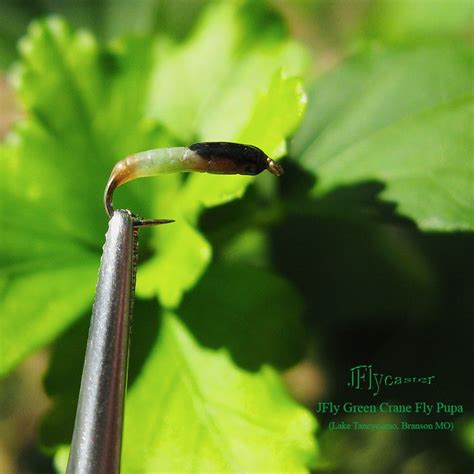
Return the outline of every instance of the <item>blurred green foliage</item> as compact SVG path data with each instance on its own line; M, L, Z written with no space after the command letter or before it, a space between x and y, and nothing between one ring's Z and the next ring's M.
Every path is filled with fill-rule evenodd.
M2 0L0 7L0 67L5 67L16 58L16 41L25 34L27 26L33 19L54 13L64 16L75 26L89 29L103 40L109 40L125 34L151 35L158 30L177 38L181 38L187 35L195 20L205 5L205 0L175 0L171 2L166 0L135 0L131 2L124 0Z
M471 389L457 376L459 361L470 360L474 202L472 49L469 45L473 14L470 2L424 2L416 0L330 1L157 1L48 2L2 2L0 30L0 65L19 59L10 76L25 115L1 145L0 322L0 373L7 374L32 351L54 342L44 389L55 402L41 426L42 443L62 470L67 459L99 257L106 227L100 196L113 163L131 152L151 148L183 145L202 140L229 140L257 144L275 159L287 155L284 177L168 176L128 184L117 192L116 203L142 215L175 218L177 222L165 228L142 231L130 368L123 463L126 471L307 472L309 468L332 472L397 472L453 472L467 470L472 419L465 415L462 435L411 433L322 433L317 447L314 415L290 398L276 373L297 363L311 347L309 358L328 373L326 398L345 400L355 396L346 387L347 368L370 361L393 373L434 373L441 383L430 391L393 393L397 400L452 397L470 409ZM35 21L19 44L19 58L13 46L31 18L52 12L63 15ZM321 77L319 51L341 65ZM315 60L318 79L310 77L311 58ZM310 49L291 37L303 37ZM306 80L308 103L300 80ZM291 33L278 11L288 19ZM288 150L285 139L294 134Z

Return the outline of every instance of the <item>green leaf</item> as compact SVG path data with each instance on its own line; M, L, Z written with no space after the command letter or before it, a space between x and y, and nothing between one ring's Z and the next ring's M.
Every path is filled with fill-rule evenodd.
M106 228L106 221L101 202L104 184L114 162L134 149L149 148L157 143L157 136L166 137L158 128L142 121L144 100L135 90L147 85L146 72L151 59L149 42L140 41L118 42L110 49L101 48L89 33L72 31L59 17L35 22L21 43L22 61L15 75L16 87L28 116L19 123L0 149L3 169L0 190L0 222L3 229L0 235L0 274L7 286L0 299L2 307L2 338L6 341L0 364L0 372L5 373L32 351L51 341L91 305L96 278L100 252ZM129 205L146 208L149 201L140 197L150 190L148 182L137 190L131 186L123 192Z
M160 295L160 302L166 306L173 307L179 304L183 291L187 290L193 286L202 274L211 258L211 250L210 246L203 236L198 232L182 217L178 221L162 230L161 236L157 234L157 243L158 255L140 267L137 279L137 295L144 297L152 297L156 294Z
M173 35L182 36L189 30L199 12L203 7L206 0L176 0L172 2L162 2L158 0L135 0L131 2L120 0L46 0L39 2L31 0L2 0L0 7L0 68L7 66L16 58L16 42L26 31L29 23L39 17L54 14L58 14L64 17L75 26L92 30L100 38L112 39L120 36L134 34L149 35L158 30L162 33L168 32Z
M88 33L81 32L75 33L59 18L33 23L27 37L22 40L21 47L23 61L16 75L17 90L31 116L18 125L9 140L9 146L6 152L6 171L2 188L2 220L21 231L25 224L34 232L54 234L59 238L74 239L81 245L101 247L106 226L101 201L104 184L114 163L133 149L154 144L157 133L139 121L143 108L143 98L136 96L136 88L145 87L147 82L138 73L145 75L150 47L143 42L116 46L114 56L102 50ZM125 189L132 205L138 201L129 189Z
M286 75L302 72L306 63L306 53L300 46L285 37L280 30L254 37L249 28L254 20L246 10L247 2L231 1L212 5L191 37L184 43L159 52L153 74L149 114L166 124L173 133L184 141L205 140L225 140L251 143L262 148L276 158L285 153L285 137L291 134L301 120L305 107L305 95L299 79ZM142 270L137 283L137 294L148 297L155 291L164 305L174 307L178 305L183 293L196 283L210 261L211 251L208 242L193 228L203 207L215 206L242 196L254 178L242 176L222 176L194 174L182 185L172 178L160 179L164 188L175 188L166 198L162 190L153 210L156 215L167 215L172 211L177 220L175 228L155 230L157 255ZM170 91L178 85L181 89L178 95ZM195 71L201 71L197 82Z
M152 79L153 84L148 109L150 116L158 118L186 143L198 139L208 141L236 138L247 122L258 93L266 90L275 72L283 66L287 75L299 75L306 66L307 60L305 51L295 42L287 38L282 30L263 24L261 31L254 30L255 24L266 11L262 1L254 2L232 0L224 2L215 2L210 5L190 37L182 44L159 44L158 57ZM176 86L180 87L180 94L175 94Z
M472 28L473 11L471 0L456 0L454 4L448 1L438 1L430 2L415 0L399 0L395 2L390 0L378 0L369 17L366 34L369 39L377 38L394 43L413 41L430 38L430 39L449 35L460 38Z
M144 297L150 297L154 292L158 294L163 305L173 307L179 304L183 292L192 287L200 278L211 258L211 248L202 235L194 230L192 226L203 206L209 207L218 205L242 196L253 178L242 176L220 176L201 174L195 174L190 176L184 185L180 185L178 180L167 177L161 186L176 187L176 192L168 194L174 199L166 201L160 198L160 203L155 206L155 215L167 215L172 209L177 221L171 228L161 229L155 233L157 256L142 267L137 280L137 294ZM225 137L221 138L247 143L252 143L270 151L274 157L281 156L285 150L285 137L292 132L302 117L305 107L305 96L299 79L283 77L279 70L274 76L267 92L258 96L257 101L247 123L237 138Z
M56 17L34 23L21 43L22 60L15 76L17 91L29 116L18 124L2 151L4 173L1 190L1 223L10 230L2 234L3 245L0 251L0 266L6 271L50 268L53 260L75 262L84 251L99 254L106 228L101 201L104 184L114 163L133 151L178 144L154 121L144 116L148 95L160 85L150 79L150 72L162 66L154 64L153 43L150 39L119 41L107 48L101 47L87 31L75 32L63 21ZM163 303L172 306L178 304L182 294L198 280L210 260L210 246L194 227L203 203L215 204L241 195L251 180L226 179L213 191L205 191L213 181L188 180L184 185L177 176L131 183L117 192L116 205L128 207L145 216L162 214L179 219L173 227L156 229L152 249L156 254L140 276L138 294L157 293ZM262 136L262 145L272 150L279 147L301 116L301 90L297 80L274 75L275 71L291 62L287 52L296 46L279 34L275 36L264 35L251 51L268 54L259 71L259 80L245 104L234 111L243 117L245 130L263 130L261 120L286 113L287 120L273 119L274 134ZM248 43L248 21L236 4L223 3L216 9L210 8L207 16L213 24L226 10L227 27L235 29L232 62L224 72L227 78L232 76L231 71L246 58L244 46ZM169 99L180 100L187 84L173 82L174 92ZM220 83L222 100L229 100L234 91L232 85ZM194 37L178 47L190 54L195 46ZM208 65L219 63L223 57L215 55L205 60ZM213 36L213 31L206 31L201 27L198 37ZM187 102L188 113L194 113L193 102ZM253 137L246 131L248 140L258 140L258 134ZM279 97L275 102L267 98L274 93ZM213 108L221 106L217 97ZM36 235L32 245L30 235ZM261 101L258 106L251 101Z
M277 71L272 79L267 92L258 96L248 121L234 138L228 136L228 139L243 143L251 143L267 151L269 155L275 158L282 156L286 151L285 137L291 134L302 119L306 104L306 98L300 79L283 77L281 71ZM247 186L252 182L252 178L240 176L193 175L189 180L184 190L184 200L187 207L199 204L209 207L221 204L242 196Z
M271 368L265 367L255 374L250 374L234 366L225 350L213 351L200 348L176 316L168 312L164 317L159 340L136 383L129 393L126 410L123 466L124 472L181 472L307 472L314 461L315 449L312 433L315 428L315 420L310 413L295 404L287 395L278 376Z
M2 339L2 349L0 355L0 375L4 375L31 352L49 343L61 332L80 314L90 307L92 303L97 273L97 262L95 258L85 257L83 261L72 266L64 265L57 269L33 272L5 279L1 289L2 313L0 320L0 332Z
M50 351L50 360L48 369L43 379L44 390L50 399L54 401L42 421L40 427L41 446L51 453L62 445L70 444L72 437L76 412L90 321L89 310L87 314L76 321L61 334L54 343ZM136 300L134 304L134 315L132 333L132 338L130 346L128 376L127 382L129 387L133 386L134 382L150 352L156 340L159 327L159 313L156 299L151 300Z
M174 144L162 129L144 116L147 91L161 91L160 84L153 80L149 81L152 61L152 42L148 40L119 42L108 49L101 48L89 33L76 33L57 17L33 24L29 36L22 41L23 63L17 75L18 89L25 105L32 113L32 117L18 128L9 155L10 174L7 180L4 219L16 223L26 219L34 233L46 234L45 241L53 236L99 250L105 230L101 201L102 189L114 162L132 151ZM164 230L162 239L155 239L157 256L146 268L138 286L139 294L149 295L154 288L163 303L172 306L178 303L183 292L194 284L203 272L210 258L210 248L204 238L193 228L203 203L215 205L241 195L251 180L239 177L212 177L195 176L183 185L169 186L163 177L155 181L156 199L151 189L153 179L131 184L117 192L116 205L124 205L143 215L153 215L150 208L176 213L171 217L185 216L186 221ZM241 88L251 94L235 110L228 121L217 115L219 122L233 123L233 117L239 113L245 129L239 136L221 136L220 139L247 139L272 151L282 147L284 137L292 131L302 114L302 91L298 80L273 75L278 68L290 69L291 58L303 55L295 44L279 35L270 38L266 36L251 50L260 56L257 85ZM248 40L248 23L237 3L223 3L217 9L210 8L206 18L214 25L226 11L226 26L237 31L232 45L235 56L224 73L229 78L237 65L247 61L244 46ZM194 55L204 37L215 34L200 27L199 32L177 49L177 54ZM235 87L244 76L240 75L232 85L226 80L218 97L225 101L237 94ZM166 96L171 100L180 100L188 89L181 82L171 81L176 93ZM158 57L155 68L169 70L166 58ZM206 65L219 64L223 58L216 54L206 59ZM274 129L272 134L250 134L252 130L263 131L266 124ZM193 103L191 99L185 103L189 113L194 112ZM164 276L162 269L179 268ZM60 112L50 104L62 103ZM217 98L212 108L217 109L221 103ZM175 244L182 241L179 255ZM166 104L160 105L159 110L166 110ZM26 211L29 218L20 219ZM44 228L44 222L48 222L48 232ZM268 100L274 94L277 100Z
M302 302L297 292L284 280L264 270L235 263L231 265L213 265L192 291L188 293L179 309L179 315L202 345L214 348L225 347L238 365L249 370L255 370L266 363L281 368L286 368L296 363L304 355L305 343L304 331L301 319Z
M376 54L366 54L354 59L316 82L312 88L308 115L293 143L292 153L299 157L303 166L318 175L314 195L322 195L337 187L365 181L376 180L386 184L381 196L385 200L397 202L400 213L415 220L421 229L446 231L474 229L474 189L472 177L474 173L472 121L472 53L462 47L440 47L388 51Z
M54 466L56 470L57 473L65 473L67 469L67 464L68 462L70 449L69 446L61 446L56 452L55 456L54 457Z

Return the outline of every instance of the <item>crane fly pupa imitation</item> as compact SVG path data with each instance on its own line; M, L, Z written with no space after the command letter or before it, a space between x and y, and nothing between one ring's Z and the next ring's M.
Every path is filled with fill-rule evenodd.
M254 146L228 142L205 142L194 144L188 147L160 148L137 153L130 155L116 164L111 173L104 192L104 204L108 216L112 217L114 210L112 202L114 190L119 186L129 181L139 178L158 175L163 173L182 172L198 172L216 174L223 174L256 175L266 170L277 176L281 176L283 172L282 167L269 157L260 149ZM137 226L151 225L172 222L172 220L164 219L147 220L138 218L135 222Z

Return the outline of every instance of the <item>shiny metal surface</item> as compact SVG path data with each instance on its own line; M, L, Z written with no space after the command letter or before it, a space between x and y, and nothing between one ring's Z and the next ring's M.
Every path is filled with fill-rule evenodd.
M133 219L128 211L119 210L114 212L110 221L102 256L89 333L73 436L67 470L68 474L112 474L120 472L120 463L124 401L126 387L131 307L133 299L135 269L134 260L136 240Z

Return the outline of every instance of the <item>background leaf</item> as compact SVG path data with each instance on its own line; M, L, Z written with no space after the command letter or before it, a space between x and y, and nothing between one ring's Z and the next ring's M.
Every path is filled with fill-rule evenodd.
M429 2L414 0L397 0L396 2L388 0L377 0L374 4L365 27L367 36L371 38L375 37L393 43L404 43L449 36L460 39L467 34L472 27L474 19L473 15L472 4L469 0L456 0L454 4L444 1Z
M179 309L179 315L200 344L214 349L225 348L236 363L247 370L255 370L266 364L280 368L286 368L294 364L303 356L305 345L304 329L302 323L302 302L297 292L284 280L266 270L235 263L231 265L217 265L211 266L199 283L185 298Z
M2 275L8 283L2 295L2 337L12 349L4 352L0 369L3 374L32 351L51 341L91 305L97 275L98 261L106 227L101 201L102 189L115 160L136 147L147 147L155 143L156 129L138 123L142 101L122 93L139 80L135 73L146 70L148 48L136 41L116 45L114 55L98 46L92 35L82 32L75 33L59 17L34 23L21 45L23 61L16 73L16 87L29 115L17 125L1 149L3 172L0 189L1 223L4 229L1 233L0 267ZM131 204L136 203L139 195L148 189L148 183L138 192L132 188L125 191ZM140 76L144 86L147 80ZM126 108L128 115L121 113Z
M154 472L158 471L203 472L217 471L226 472L258 471L285 472L307 472L307 468L313 463L315 447L311 434L315 427L314 417L289 399L274 371L267 367L252 375L234 367L225 351L214 352L200 348L176 316L168 312L164 317L159 340L143 371L128 397L125 424L124 453L124 471L129 472Z
M313 192L321 195L341 185L373 180L382 181L386 186L380 197L397 203L399 212L414 219L421 228L435 230L474 229L472 209L474 194L471 184L474 162L470 159L473 145L472 127L472 84L471 75L472 53L462 47L441 47L398 50L360 56L315 83L312 88L310 110L300 131L293 141L292 154L299 157L305 168L317 174L317 183Z
M94 291L97 272L97 265L96 260L89 257L73 266L62 266L57 269L32 272L10 278L4 285L1 292L2 302L2 317L0 321L0 332L2 339L1 343L2 347L0 362L0 374L4 375L32 351L36 350L52 341L54 337L73 321L75 317L91 305Z
M285 138L292 133L300 121L305 109L305 95L299 79L282 75L303 71L306 59L305 51L291 40L287 39L278 23L275 29L252 41L252 23L259 20L246 15L247 2L232 1L210 6L196 30L186 42L158 52L155 70L152 75L149 114L163 122L180 140L224 140L251 143L260 147L276 158L285 153ZM242 196L246 188L255 179L243 176L217 176L202 174L193 174L183 184L174 177L160 177L162 189L175 189L167 198L161 190L154 206L154 215L173 212L178 221L165 237L155 229L156 256L146 264L137 281L137 294L149 297L155 291L164 305L174 307L179 304L182 294L196 283L210 260L211 250L205 239L193 230L203 206L215 206ZM171 94L169 88L175 88L178 83L181 88L181 94ZM196 71L202 71L199 81L195 81ZM203 129L201 124L211 124L209 131ZM178 257L176 242L182 242ZM263 14L259 6L255 15Z
M89 309L85 312L87 316L76 321L59 336L52 346L51 355L49 366L44 378L44 389L53 402L50 407L40 426L41 445L51 453L63 446L68 446L72 438L74 424L88 334L89 330ZM160 322L158 306L155 300L136 300L134 304L133 335L130 347L128 378L128 387L132 386L140 372L145 361L149 355L156 340Z
M236 137L248 121L258 93L267 90L274 74L283 66L287 75L300 75L308 60L305 50L297 43L287 37L282 23L277 17L262 30L255 29L268 12L263 2L246 2L238 0L211 4L191 35L184 43L169 45L158 42L157 60L152 79L153 84L148 110L150 116L157 118L185 143L196 141L228 140ZM177 82L181 88L181 94L174 93Z
M76 27L86 28L103 40L108 40L131 33L149 36L157 30L177 38L185 36L205 4L205 0L176 0L172 2L157 0L136 0L132 3L122 0L3 0L0 6L0 68L8 67L17 57L16 46L18 40L24 33L29 23L36 18L54 13L63 16Z

